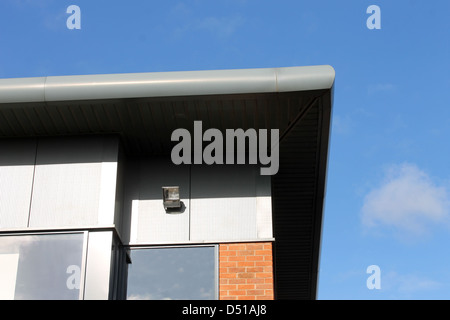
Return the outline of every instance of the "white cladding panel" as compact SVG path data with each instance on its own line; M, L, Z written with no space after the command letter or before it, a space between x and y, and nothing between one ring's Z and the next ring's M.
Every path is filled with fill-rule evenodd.
M129 205L125 206L126 210L131 212L131 222L130 243L135 244L179 243L188 242L240 241L264 239L272 238L272 217L270 187L270 176L259 176L259 167L247 165L181 165L175 166L170 161L151 159L131 163L127 170L128 181L125 196ZM164 186L180 186L180 198L184 205L183 211L171 213L164 211L161 188Z
M106 232L89 232L89 236L87 252L87 258L85 280L84 291L85 289L84 300L106 300L109 298L110 288L111 266L111 262L113 239L113 234L111 230Z
M43 139L39 141L37 155L30 216L30 227L48 227L81 226L104 224L112 224L114 220L115 192L117 167L118 141L100 137L88 137L85 138Z
M36 140L31 139L29 140L0 140L0 229L19 228L26 228L28 223L35 158L36 152Z
M189 166L177 166L166 160L154 159L149 160L141 160L139 166L132 169L139 169L139 180L134 182L139 186L139 191L136 193L137 199L132 199L132 224L131 241L141 243L170 242L185 242L189 240L189 213L190 209L189 202ZM167 213L163 206L162 195L162 186L179 186L180 194L180 199L183 204L183 208L177 212Z
M216 166L193 166L192 171L191 194L191 240L234 240L257 239L256 202L256 167L240 165L218 165Z

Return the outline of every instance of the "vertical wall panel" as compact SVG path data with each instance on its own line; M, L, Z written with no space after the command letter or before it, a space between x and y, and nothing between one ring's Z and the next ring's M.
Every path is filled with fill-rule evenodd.
M257 168L253 166L239 165L192 166L192 168L191 195L191 240L207 241L208 240L236 240L257 239L256 211L256 187L255 176Z
M12 139L10 140L0 140L0 229L17 228L26 228L28 222L33 176L34 166L36 151L36 140L32 139L28 140L22 140Z
M110 295L110 284L112 256L113 234L111 230L106 232L89 232L89 236L87 252L87 257L84 293L84 300L107 300Z
M271 180L270 176L260 176L259 166L245 165L173 165L169 159L141 159L137 161L130 161L127 167L127 183L125 191L125 215L131 212L130 243L135 244L179 243L188 242L221 241L239 241L268 239L272 238L272 217L270 187ZM164 210L162 199L162 186L180 186L180 197L185 207L179 212L169 213Z
M139 184L139 199L132 199L133 203L132 220L135 234L132 234L132 239L139 243L172 242L181 242L189 240L189 196L190 192L189 187L189 166L183 165L177 166L171 163L169 159L156 159L148 160L142 159L140 162L139 181L135 181ZM166 212L163 206L162 191L162 186L179 186L180 190L180 198L184 205L182 210L170 213Z
M117 141L112 142L107 138L93 136L84 138L64 138L40 139L38 146L30 218L30 227L47 227L80 226L103 224L112 224L114 220L115 186L117 165Z

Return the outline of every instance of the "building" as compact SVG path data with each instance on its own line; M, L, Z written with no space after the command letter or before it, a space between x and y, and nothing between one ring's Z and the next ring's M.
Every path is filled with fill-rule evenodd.
M315 299L316 293L334 78L334 69L328 65L283 68L70 76L0 79L0 299L123 299L127 298L224 299ZM209 150L209 156L231 160L223 164L205 164L206 146L219 139L205 136L204 132L225 134L226 129L239 129L256 131L260 142L262 133L277 132L279 143L271 144L272 156L277 149L277 174L261 174L267 162L249 161L254 152L249 136L244 149L237 144L222 153ZM176 129L185 129L192 137L192 163L174 164L173 151L181 143L172 136ZM230 164L233 160L239 161L239 150L246 152L244 164ZM258 144L258 156L265 149ZM178 155L190 156L186 149Z

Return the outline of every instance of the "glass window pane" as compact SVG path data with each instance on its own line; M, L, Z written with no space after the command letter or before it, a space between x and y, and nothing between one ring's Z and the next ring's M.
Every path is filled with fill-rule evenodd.
M81 277L84 233L74 233L72 234L13 235L0 237L0 289L0 297L7 299L53 299L57 300L74 299L79 299Z
M128 271L128 288L127 299L142 299L157 300L168 299L179 300L183 299L196 300L210 300L215 299L215 247L190 247L188 248L169 248L147 249L131 250L131 257L132 262Z

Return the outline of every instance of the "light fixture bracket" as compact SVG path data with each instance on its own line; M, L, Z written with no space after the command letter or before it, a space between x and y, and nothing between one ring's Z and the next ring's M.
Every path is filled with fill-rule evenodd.
M164 208L165 210L170 209L181 208L181 203L180 199L179 186L164 186L166 187L162 187L163 195L163 202Z

